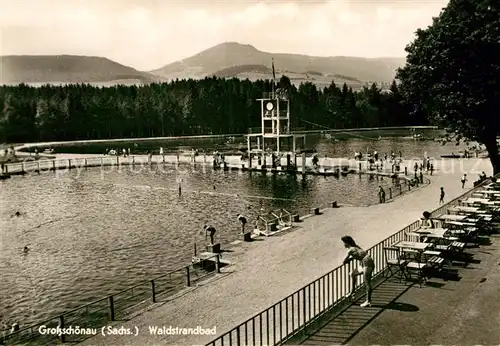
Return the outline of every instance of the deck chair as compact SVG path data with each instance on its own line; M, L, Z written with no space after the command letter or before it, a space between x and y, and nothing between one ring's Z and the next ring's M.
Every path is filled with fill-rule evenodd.
M428 274L437 273L439 273L440 269L441 270L445 263L445 258L441 256L441 252L440 251L432 250L427 250L422 253L423 262L427 263L427 268L431 273Z
M419 262L420 260L421 255L420 252L414 249L401 249L401 259L405 260L406 261L414 261Z
M403 268L406 262L401 258L401 254L399 248L388 247L384 247L383 250L387 269L384 272L384 277L388 278L399 272L400 274L403 273ZM401 274L398 279L401 280Z

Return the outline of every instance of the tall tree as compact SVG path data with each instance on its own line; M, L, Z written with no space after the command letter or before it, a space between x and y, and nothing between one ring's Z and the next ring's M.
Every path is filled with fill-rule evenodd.
M449 133L457 139L473 140L485 145L492 163L494 173L500 173L500 160L497 141L500 130L499 124L500 98L500 2L496 0L451 0L447 6L427 29L417 31L415 40L407 48L407 65L398 71L397 77L401 82L401 90L406 102L412 106L414 113L423 113L436 123L445 127Z

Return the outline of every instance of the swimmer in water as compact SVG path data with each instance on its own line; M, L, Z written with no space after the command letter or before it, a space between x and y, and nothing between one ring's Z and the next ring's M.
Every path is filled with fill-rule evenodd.
M23 214L21 212L17 211L10 217L19 217Z
M29 252L29 250L28 246L25 246L23 251L25 254Z

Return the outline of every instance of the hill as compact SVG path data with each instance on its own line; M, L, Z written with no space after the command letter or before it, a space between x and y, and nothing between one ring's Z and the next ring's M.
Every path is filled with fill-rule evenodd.
M209 76L233 77L255 79L259 76L264 79L272 77L271 62L273 58L277 76L285 74L294 81L305 80L330 83L333 78L337 82L343 81L356 84L372 82L385 83L391 82L395 75L396 69L405 63L405 58L381 58L335 57L317 57L304 55L262 52L250 45L245 45L234 42L226 42L210 48L184 60L172 63L150 72L167 79L184 78L201 78Z
M102 84L145 84L162 79L147 72L142 72L102 57L79 56L69 55L39 56L29 56L25 55L17 56L0 56L0 84L17 84L22 83L38 85L47 83L54 84L79 83Z

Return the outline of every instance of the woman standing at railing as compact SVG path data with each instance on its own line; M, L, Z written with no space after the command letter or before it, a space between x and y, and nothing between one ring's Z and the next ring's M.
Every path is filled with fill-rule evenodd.
M355 242L352 237L348 236L341 237L341 239L348 250L348 254L344 261L344 265L348 263L352 260L356 260L360 261L361 268L356 268L350 273L352 281L352 288L351 292L348 297L349 299L353 298L356 286L356 280L357 276L362 275L364 276L367 298L365 302L360 305L362 307L367 307L371 306L372 285L371 281L373 272L375 267L374 262L368 252L360 248Z

